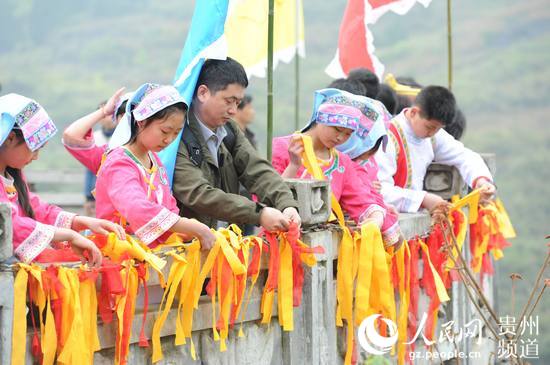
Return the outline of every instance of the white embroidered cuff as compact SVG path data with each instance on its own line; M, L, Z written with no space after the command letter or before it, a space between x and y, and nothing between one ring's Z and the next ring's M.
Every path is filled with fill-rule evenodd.
M76 214L64 211L61 211L58 215L54 224L55 227L71 229L73 221L76 215Z
M180 219L179 215L172 212L166 208L162 208L162 210L152 219L147 223L135 231L136 236L143 242L148 245L154 241L163 234L167 231Z
M394 224L390 227L382 232L382 235L385 247L387 247L395 244L399 242L401 234L401 232L397 221L395 224Z
M55 231L55 227L37 222L35 228L32 232L17 248L14 253L23 263L31 263L43 250L49 246L53 238Z
M374 204L372 204L363 212L359 218L359 223L364 222L372 213L377 212L381 212L384 216L385 218L386 211L384 208L378 205Z

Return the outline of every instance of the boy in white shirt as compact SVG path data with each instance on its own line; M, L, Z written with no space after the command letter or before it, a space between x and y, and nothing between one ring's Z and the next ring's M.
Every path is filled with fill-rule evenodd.
M496 190L491 174L480 155L467 148L442 128L453 120L456 110L456 102L452 93L446 88L439 86L427 86L421 90L411 107L405 109L390 122L389 129L390 142L387 147L385 153L381 148L375 156L379 169L378 177L382 185L381 192L386 202L395 206L399 212L413 213L424 207L431 212L437 207L445 205L445 201L439 196L423 190L424 179L428 166L433 162L439 163L456 167L467 184L473 188L482 188L481 201L486 201L492 198Z

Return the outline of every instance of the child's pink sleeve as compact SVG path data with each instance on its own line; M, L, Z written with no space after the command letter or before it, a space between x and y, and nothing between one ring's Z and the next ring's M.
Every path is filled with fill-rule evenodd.
M118 159L116 160L111 160L102 170L98 178L97 184L103 184L106 188L108 197L114 208L129 224L131 229L136 235L142 241L146 244L150 244L170 229L180 219L179 215L172 211L176 207L166 207L151 201L147 196L146 184L140 178L140 172L133 162L126 159Z
M273 139L272 150L272 164L275 169L279 174L283 173L290 162L289 154L288 149L289 145L289 141L288 137L279 137Z
M375 170L368 170L374 166L370 164L363 165L353 162L356 168L355 170L359 178L365 186L369 188L370 192L375 200L376 205L378 205L386 209L386 213L381 230L385 244L388 245L392 245L398 242L400 233L398 221L398 216L394 213L390 211L385 203L381 194L374 190L372 186L373 176L376 176L375 172L377 172L377 165L374 165Z
M376 211L379 211L385 214L386 210L381 203L377 196L373 193L368 185L365 185L358 175L355 164L349 157L343 154L339 153L341 162L344 166L345 172L340 200L343 210L348 213L355 222L360 223L372 213Z
M71 229L72 223L74 218L76 214L64 211L59 207L45 202L39 198L36 194L29 192L30 203L33 209L35 216L36 221L46 224L61 228Z
M97 174L102 161L103 156L107 149L107 145L102 145L100 146L96 145L91 129L85 136L84 140L73 139L69 140L63 139L62 142L69 153L93 173Z
M13 245L14 255L23 262L28 263L32 262L43 250L50 247L56 229L53 226L41 223L28 217L16 214L12 208Z
M52 225L43 224L22 214L21 209L19 205L9 200L4 190L0 188L0 201L9 204L11 208L12 242L14 255L21 261L27 263L31 262L46 248L50 246L56 229Z

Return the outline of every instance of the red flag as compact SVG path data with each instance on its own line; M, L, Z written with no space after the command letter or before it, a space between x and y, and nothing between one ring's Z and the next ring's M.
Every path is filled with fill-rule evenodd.
M373 36L368 27L369 24L374 24L381 16L389 11L402 15L409 11L416 2L423 4L426 8L432 0L349 0L344 13L339 33L338 48L335 56L331 63L326 67L326 73L335 78L346 77L350 70L360 67L366 68L372 71L380 77L381 77L384 71L384 66L374 54L375 48L373 42Z

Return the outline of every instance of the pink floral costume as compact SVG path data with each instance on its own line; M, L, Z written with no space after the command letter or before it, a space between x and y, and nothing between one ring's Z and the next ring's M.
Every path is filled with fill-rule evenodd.
M324 174L330 182L332 192L341 205L343 209L356 223L360 223L374 211L381 211L384 215L382 234L386 245L392 245L398 242L400 234L397 217L392 213L387 211L381 195L374 191L371 187L368 176L360 177L364 173L358 170L358 166L345 154L333 149L329 161L318 160ZM310 123L302 131L307 131L315 122L331 126L346 128L354 130L354 134L363 138L369 134L369 124L368 117L375 118L372 114L374 110L367 105L364 101L349 93L335 89L323 89L315 93L314 111ZM273 139L273 155L272 162L275 169L282 173L290 163L290 158L288 150L291 136L287 136ZM303 166L298 171L297 178L311 178Z
M13 177L6 171L4 176L0 176L2 187L0 191L0 202L8 204L11 208L13 247L15 256L25 263L31 262L47 250L51 250L55 231L55 227L66 228L71 228L75 214L64 211L58 207L44 202L37 195L30 192L25 181L25 185L29 199L29 203L34 212L34 217L28 217L18 200L18 193L14 185ZM14 129L21 130L26 143L31 151L35 151L41 148L58 130L43 108L35 101L16 94L8 94L0 98L1 130L0 145L4 143L10 132Z
M379 194L374 194L368 186L364 185L357 173L357 169L353 161L346 155L332 149L330 160L321 162L320 166L324 174L330 182L331 190L341 205L343 210L358 224L374 211L382 211L385 215L384 223L382 227L382 232L386 245L394 244L398 240L399 232L397 221L392 213L386 211L383 207L383 202ZM272 163L274 167L281 175L290 163L288 149L291 136L274 138L273 143ZM303 166L298 171L296 178L307 179L311 179L311 177Z
M170 229L180 219L179 212L175 199L172 195L165 169L157 155L149 151L149 158L152 163L152 168L145 167L127 148L122 146L128 142L130 138L131 123L144 120L171 105L184 102L182 98L174 87L154 84L144 84L136 91L128 101L125 115L115 130L109 144L110 149L105 158L98 173L95 192L97 217L117 222L121 222L129 233L135 234L141 241L148 245L156 245L165 241L171 233ZM97 158L86 160L87 167L94 167L97 162ZM98 146L92 150L99 155Z
M95 193L96 201L96 213L97 217L124 224L124 228L130 233L134 234L143 242L149 245L156 241L163 242L170 234L170 229L179 219L178 209L175 198L172 196L165 170L156 154L150 152L149 156L154 165L151 169L145 168L130 151L123 147L119 147L109 152L98 174Z

